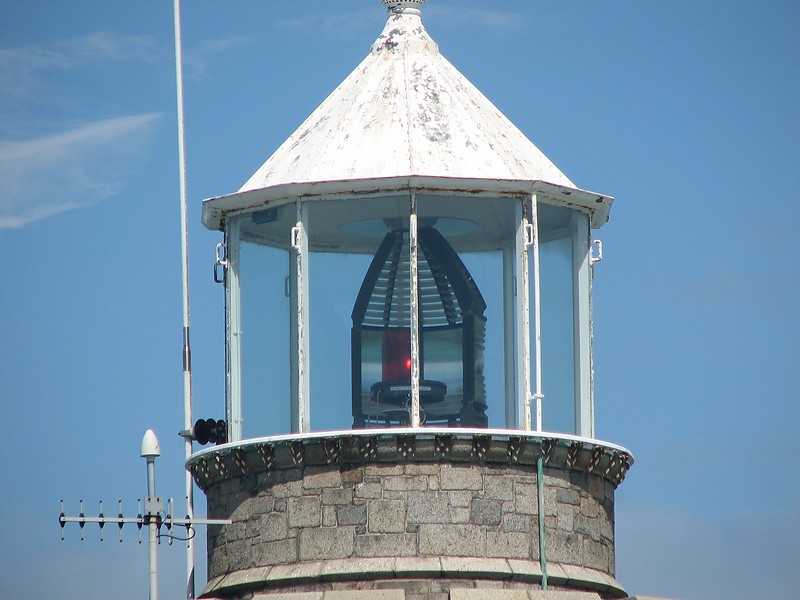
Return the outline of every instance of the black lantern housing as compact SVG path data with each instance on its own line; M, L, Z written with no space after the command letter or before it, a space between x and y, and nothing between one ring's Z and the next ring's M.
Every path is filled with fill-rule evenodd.
M440 233L432 225L421 225L418 234L418 310L421 419L424 424L467 427L487 427L486 394L483 369L486 321L484 314L486 304L471 275L455 251ZM360 289L352 314L352 399L354 428L409 425L412 361L410 335L411 324L409 234L407 230L394 229L385 235L372 261Z

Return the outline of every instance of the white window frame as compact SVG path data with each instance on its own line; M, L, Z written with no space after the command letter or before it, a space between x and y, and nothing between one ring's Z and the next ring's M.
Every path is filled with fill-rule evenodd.
M570 226L572 241L573 279L573 306L575 418L575 433L580 436L594 438L594 414L591 329L591 233L589 215L581 211L575 211L572 216Z
M297 201L297 222L291 233L290 245L294 253L290 260L290 342L291 374L290 383L291 403L290 408L292 433L305 433L310 431L310 369L309 341L310 337L309 288L308 211L307 202Z
M516 234L503 248L503 320L505 397L504 402L505 426L510 429L542 431L547 416L542 417L543 384L541 368L541 324L539 287L537 198L536 194L515 200ZM289 258L291 432L296 433L310 432L309 269L308 202L296 201L297 220L291 234ZM591 299L592 275L590 215L571 207L574 212L570 222L573 262L574 388L575 435L591 438L595 435L592 359L592 320ZM241 441L243 432L241 338L240 251L240 214L226 219L225 243L227 264L226 275L226 337L227 351L226 380L227 416L229 441ZM417 277L417 229L416 194L409 191L409 238L411 293L411 354L412 360L411 427L421 427L419 387L420 383L419 328Z
M242 439L242 396L241 392L242 380L241 357L241 329L240 280L239 276L240 260L240 220L235 217L226 219L225 237L227 266L225 279L226 307L226 344L227 348L226 373L226 396L227 400L226 417L228 424L228 441L234 442Z

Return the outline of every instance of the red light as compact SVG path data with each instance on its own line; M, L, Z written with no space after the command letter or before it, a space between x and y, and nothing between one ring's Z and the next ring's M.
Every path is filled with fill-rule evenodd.
M406 328L400 329L388 329L384 331L384 335L382 353L383 380L386 381L392 380L397 381L410 381L410 373L412 362L410 355L410 330Z

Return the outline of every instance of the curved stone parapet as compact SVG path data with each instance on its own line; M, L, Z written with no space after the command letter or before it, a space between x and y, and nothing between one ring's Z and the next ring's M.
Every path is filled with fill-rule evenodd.
M207 493L209 517L232 519L232 525L209 527L209 583L203 595L218 598L242 598L248 594L291 593L334 590L400 589L415 593L414 598L434 597L451 589L475 587L480 580L502 589L541 589L545 571L550 589L591 591L604 598L626 597L614 576L614 491L633 461L626 449L599 441L570 436L503 430L434 429L354 431L270 437L219 446L194 454L186 463L198 484ZM540 524L537 467L540 457L543 464L543 520ZM539 531L543 524L545 555L542 561Z

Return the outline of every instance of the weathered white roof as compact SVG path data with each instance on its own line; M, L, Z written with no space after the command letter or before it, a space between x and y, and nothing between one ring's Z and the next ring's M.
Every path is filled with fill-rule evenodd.
M364 60L246 182L237 193L206 201L203 220L212 229L221 225L220 217L229 210L239 210L289 197L395 187L405 182L430 183L442 188L482 191L527 192L549 188L557 200L590 208L595 228L606 221L612 198L578 189L552 162L440 53L438 47L425 30L418 7L424 2L380 0L390 8L387 24Z
M364 60L280 147L239 191L244 191L288 183L379 178L420 175L480 179L539 180L574 187L568 178L474 86L441 55L436 44L428 34L417 9L402 9L390 15L383 31Z

